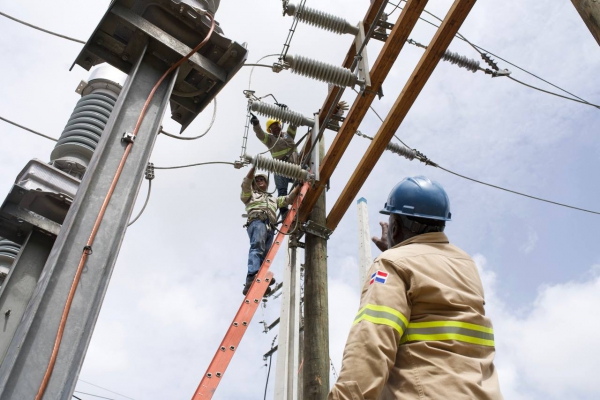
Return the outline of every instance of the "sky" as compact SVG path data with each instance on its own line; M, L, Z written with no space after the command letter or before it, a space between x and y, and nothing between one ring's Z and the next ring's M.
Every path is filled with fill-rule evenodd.
M238 187L246 171L223 164L176 170L157 170L149 205L140 219L128 229L77 385L78 398L94 399L84 392L115 399L126 399L96 386L136 399L190 399L242 300L248 245ZM596 338L600 323L594 316L600 305L600 257L598 216L525 198L467 181L438 169L385 152L356 197L368 199L371 233L379 235L380 210L391 188L406 176L425 175L443 184L450 197L453 219L446 228L450 241L471 254L479 266L486 293L487 312L494 324L500 385L505 399L599 399L600 348ZM446 169L524 193L591 210L600 210L598 109L534 91L505 78L495 78L440 62L396 135ZM570 1L535 1L478 1L459 31L472 42L594 103L600 103L600 50ZM58 138L78 99L75 88L90 73L79 67L69 70L82 45L38 32L1 17L0 116ZM159 136L151 160L158 167L209 161L235 161L240 155L246 115L246 100L241 92L249 86L250 68L243 68L220 93L216 122L208 135L198 141L186 142ZM328 269L331 361L339 372L344 344L359 303L357 209L354 201L328 243ZM257 0L245 2L223 1L215 17L229 38L249 45L249 62L280 52L292 20L281 16L280 0ZM259 321L273 322L280 313L279 299L258 310L214 398L219 399L262 399L268 370L261 356L269 350L277 329L265 334ZM61 34L87 40L110 1L36 0L28 2L0 1L0 11ZM255 68L250 86L260 96L270 93L294 110L310 116L319 109L327 92L327 85L286 71L276 74L265 68ZM0 121L0 192L8 193L18 173L32 157L47 161L54 143ZM300 23L289 52L340 65L353 40ZM383 116L388 113L424 50L406 44L383 86L385 96L372 105ZM333 176L327 198L327 209L333 205L369 144L366 139L355 137ZM370 3L365 0L307 1L307 5L342 16L354 23L363 17ZM209 106L183 134L191 136L204 132L213 112ZM420 21L410 36L419 43L428 44L436 29ZM515 78L548 90L554 89L498 59L498 66L510 69ZM359 130L373 137L381 122L369 111ZM456 38L449 49L476 60L480 55ZM451 1L432 1L425 9L443 18ZM383 44L372 40L367 49L372 65ZM163 127L172 134L180 130L167 111ZM265 149L252 135L247 145L250 155ZM272 398L276 360L274 356L266 398ZM283 251L274 264L275 277L283 275ZM143 183L134 213L142 206L147 183ZM357 95L347 89L342 99L352 103ZM330 130L325 135L327 147L335 136ZM394 23L399 14L397 10L389 19ZM373 257L380 252L372 245Z

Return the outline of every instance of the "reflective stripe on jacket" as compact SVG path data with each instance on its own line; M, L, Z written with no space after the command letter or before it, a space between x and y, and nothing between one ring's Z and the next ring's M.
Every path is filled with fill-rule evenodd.
M295 192L293 192L287 196L282 196L275 198L268 193L252 189L252 182L254 180L245 177L242 182L242 191L240 197L241 201L246 205L246 212L249 219L256 218L266 214L272 224L276 224L276 214L278 208L286 207L293 202L296 196Z
M298 164L298 157L295 139L297 129L294 125L289 125L286 132L282 132L279 138L278 138L272 134L267 133L262 129L260 125L254 125L253 129L257 137L266 147L270 149L271 156L275 159L287 161L291 163Z
M465 252L450 244L444 233L427 233L412 238L381 254L374 262L362 291L360 307L348 337L339 378L329 395L329 400L451 399L468 399L491 400L502 399L496 371L493 362L495 352L493 327L490 320L485 316L483 288L475 263Z

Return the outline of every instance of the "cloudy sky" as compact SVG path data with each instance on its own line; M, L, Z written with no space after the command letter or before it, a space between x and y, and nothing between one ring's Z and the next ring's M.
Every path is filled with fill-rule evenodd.
M126 398L90 385L88 381L135 399L190 399L242 300L248 242L238 188L245 171L218 165L157 172L148 209L127 233L81 374L77 391L118 399ZM479 265L486 290L487 309L496 329L497 359L501 386L506 399L599 399L600 347L597 340L600 323L594 315L600 306L599 216L535 201L470 182L431 167L385 153L358 195L368 199L372 234L378 233L379 210L393 185L406 176L424 174L442 183L451 197L453 220L446 229L451 241L471 253ZM525 193L592 210L600 210L598 125L600 110L533 91L510 80L467 71L441 62L396 135L446 168L468 176ZM509 1L479 1L460 30L471 41L593 103L600 103L598 80L600 50L569 0ZM58 138L77 100L76 85L90 74L79 67L67 71L82 46L33 30L1 17L0 115ZM250 68L244 68L220 94L216 125L204 139L188 143L159 136L152 160L159 167L207 161L233 161L239 157L247 106L241 91L248 88ZM359 300L356 208L354 203L329 241L330 357L339 372L344 343ZM248 44L250 63L267 54L279 53L292 20L281 16L280 0L223 1L216 17L228 37ZM263 335L261 322L277 319L280 305L277 299L258 311L216 395L216 399L262 399L267 372L262 356L269 349L276 331ZM104 13L110 1L38 0L27 2L0 1L0 11L72 37L87 39ZM266 68L255 69L251 87L260 95L271 93L294 110L310 115L319 109L326 94L327 85L285 72L276 75ZM8 193L16 175L31 157L47 160L54 144L0 121L0 192ZM339 65L353 39L300 24L289 51ZM383 116L388 112L424 50L406 44L384 85L385 97L372 104ZM327 202L331 208L369 142L359 137L354 139L332 179ZM358 22L368 9L368 0L307 0L307 4ZM426 45L435 33L434 27L420 21L410 37ZM187 136L202 133L211 118L210 107L186 131ZM501 61L498 66L511 69L515 78L548 89L552 88ZM381 123L370 112L359 129L373 136ZM449 49L474 59L479 54L457 38ZM445 16L451 1L432 1L426 8L438 16ZM375 61L382 43L373 42L368 49L371 63ZM262 152L262 145L251 136L247 152ZM165 130L178 132L178 125L166 117ZM275 275L282 275L283 252L275 265ZM357 96L348 90L343 98L350 103ZM272 397L274 365L267 397ZM146 194L144 182L136 211ZM326 140L329 145L335 133L327 132ZM94 398L78 392L82 399Z

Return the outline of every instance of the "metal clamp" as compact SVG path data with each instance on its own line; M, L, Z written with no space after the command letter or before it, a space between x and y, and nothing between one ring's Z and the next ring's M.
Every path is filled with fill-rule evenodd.
M131 132L126 132L123 134L122 141L129 143L134 143L136 136Z
M318 224L310 220L302 225L302 229L307 233L317 236L326 240L328 240L331 235L333 231L326 227Z

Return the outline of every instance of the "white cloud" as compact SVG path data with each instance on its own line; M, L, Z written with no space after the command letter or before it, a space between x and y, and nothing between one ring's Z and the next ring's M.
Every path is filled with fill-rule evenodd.
M523 253L527 254L531 253L534 249L538 241L539 237L536 231L530 230L527 235L527 239L524 242L520 249Z
M541 286L536 298L527 311L509 309L497 291L496 275L488 265L485 257L477 254L474 258L478 264L486 293L486 309L494 324L497 348L496 364L499 370L501 385L506 399L590 399L600 397L600 382L597 378L597 372L600 368L600 346L595 345L600 329L600 320L596 317L600 304L600 277L597 273L589 275L587 280Z

